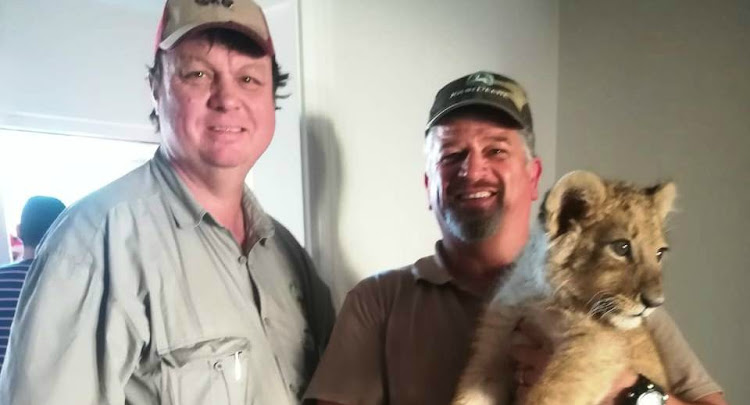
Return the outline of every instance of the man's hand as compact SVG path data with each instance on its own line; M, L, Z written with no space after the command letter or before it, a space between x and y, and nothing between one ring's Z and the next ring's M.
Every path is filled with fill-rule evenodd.
M530 388L538 381L542 373L546 367L550 359L554 349L551 341L538 326L525 320L520 321L515 331L512 339L511 356L515 361L516 365L514 373L515 380L517 384L516 389L516 402L523 404Z
M515 375L515 380L517 384L516 395L518 403L523 403L530 388L537 382L548 363L554 351L553 343L538 326L531 322L522 320L517 327L511 350L511 355L516 362ZM616 400L628 389L635 384L638 377L636 373L628 369L622 372L612 384L608 394L600 405L616 405Z

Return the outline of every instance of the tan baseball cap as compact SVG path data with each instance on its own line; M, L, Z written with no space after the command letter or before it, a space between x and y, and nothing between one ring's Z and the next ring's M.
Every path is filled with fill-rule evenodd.
M254 41L269 55L274 55L274 48L266 20L261 7L251 0L167 0L162 18L158 27L156 41L157 49L167 50L172 48L181 39L187 35L204 29L217 27L232 29L244 34Z

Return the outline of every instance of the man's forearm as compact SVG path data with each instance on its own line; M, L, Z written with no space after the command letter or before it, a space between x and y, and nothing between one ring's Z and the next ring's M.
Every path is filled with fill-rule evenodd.
M610 395L599 405L623 405L623 398L635 383L638 377L636 373L631 370L625 370L613 384ZM696 401L691 402L683 400L671 393L668 393L669 396L666 405L727 405L724 397L722 393L713 393L705 396Z
M696 401L692 402L685 401L671 394L669 395L669 399L667 400L666 405L727 405L723 394L719 393L713 393L703 397Z
M665 405L728 405L722 393L713 393L705 396L695 401L686 401L669 392L668 394L668 398ZM600 405L623 405L624 403L621 396L619 399L611 400L606 400Z

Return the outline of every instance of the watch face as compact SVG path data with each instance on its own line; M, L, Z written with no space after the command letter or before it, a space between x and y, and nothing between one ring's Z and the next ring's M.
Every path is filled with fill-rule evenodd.
M636 402L637 405L664 405L665 401L663 396L660 392L656 391L649 391L640 395Z

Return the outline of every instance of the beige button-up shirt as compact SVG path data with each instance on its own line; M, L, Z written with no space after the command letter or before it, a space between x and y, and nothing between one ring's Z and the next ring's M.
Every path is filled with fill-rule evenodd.
M288 231L265 214L247 188L242 200L248 235L255 235L244 248L196 202L159 150L151 161L72 206L60 217L47 236L27 278L12 329L8 354L0 379L0 403L17 405L154 404L297 404L326 342L333 315L328 291L315 272L307 256Z

